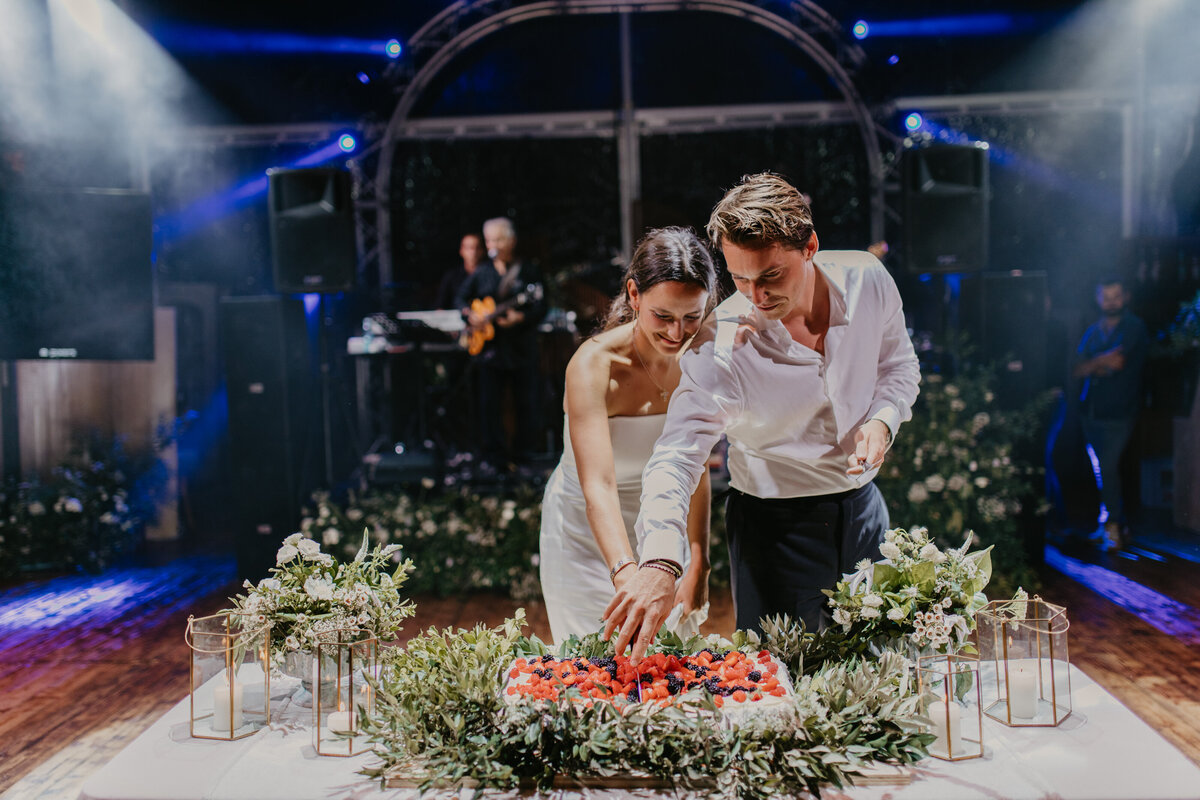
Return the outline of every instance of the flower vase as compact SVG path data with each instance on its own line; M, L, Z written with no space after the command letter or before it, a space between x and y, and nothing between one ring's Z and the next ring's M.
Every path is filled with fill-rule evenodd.
M310 650L297 650L286 652L279 670L282 674L299 680L299 685L292 695L292 702L304 708L312 708L314 701L313 690L316 671L315 654ZM321 687L322 703L334 698L335 688L332 680L323 680Z

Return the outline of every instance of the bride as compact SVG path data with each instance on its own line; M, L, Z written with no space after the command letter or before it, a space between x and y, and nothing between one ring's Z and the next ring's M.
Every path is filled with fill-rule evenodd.
M605 609L617 589L637 571L635 525L640 500L642 471L663 428L669 399L680 379L678 357L717 300L715 269L708 249L689 228L652 229L640 242L624 276L622 292L614 301L601 332L583 343L567 365L565 383L566 427L562 459L548 481L543 501L540 541L540 576L554 642L599 631ZM706 474L693 494L687 524L689 547L688 561L677 583L675 609L666 624L684 635L693 633L707 613L710 485Z

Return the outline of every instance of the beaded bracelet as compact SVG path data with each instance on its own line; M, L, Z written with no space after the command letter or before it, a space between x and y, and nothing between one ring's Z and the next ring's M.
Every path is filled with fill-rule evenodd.
M638 563L634 559L626 558L621 558L610 570L610 579L615 585L615 577L621 570L630 565Z
M679 578L681 573L678 573L665 564L657 562L645 562L639 565L639 569L644 568L651 568L665 572L675 578Z
M673 560L661 558L644 560L639 566L656 566L672 573L677 578L682 576L683 571L680 565Z

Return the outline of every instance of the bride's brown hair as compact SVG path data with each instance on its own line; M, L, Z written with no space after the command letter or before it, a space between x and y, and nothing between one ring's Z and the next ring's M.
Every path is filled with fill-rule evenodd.
M650 230L640 241L622 278L620 294L614 299L604 320L602 330L610 329L633 319L634 313L629 301L628 285L631 279L639 292L643 293L659 283L673 281L697 286L709 292L704 314L708 314L718 301L716 273L712 257L708 248L692 229L680 227L665 227Z

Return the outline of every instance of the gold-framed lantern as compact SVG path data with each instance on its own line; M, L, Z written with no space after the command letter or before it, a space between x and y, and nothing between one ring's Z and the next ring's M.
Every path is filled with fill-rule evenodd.
M315 685L321 689L314 692L313 711L314 747L318 755L344 757L359 755L369 749L362 733L362 718L374 712L375 692L368 678L379 677L378 640L370 631L356 628L341 628L319 634L314 657Z
M941 760L956 761L978 758L983 755L982 700L979 661L975 656L952 654L921 656L918 662L917 672L919 693L925 698L924 713L931 723L931 730L937 738L928 749L930 755Z
M228 611L204 617L189 616L185 636L189 649L189 733L194 738L232 741L251 735L270 722L270 686L269 645L271 625L267 623L255 627L244 624L243 619Z
M1062 723L1072 712L1067 633L1069 626L1066 609L1036 597L1015 601L993 601L978 612L976 618L980 658L988 667L985 714L1009 727L1053 727Z

